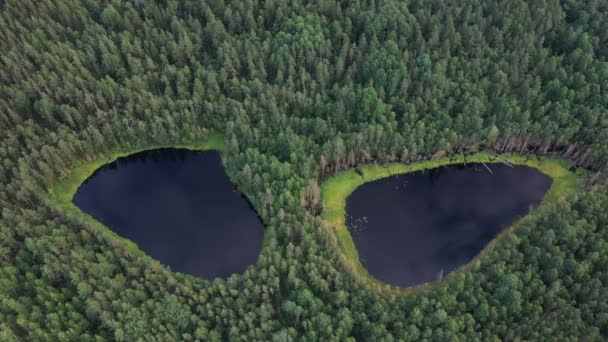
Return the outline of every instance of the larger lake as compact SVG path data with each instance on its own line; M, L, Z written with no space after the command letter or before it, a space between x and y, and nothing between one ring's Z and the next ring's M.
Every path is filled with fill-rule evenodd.
M133 241L145 252L176 271L206 278L225 277L237 272L242 272L250 265L255 264L262 245L264 229L262 223L246 199L233 186L223 168L219 154L214 151L199 152L175 149L162 149L139 153L116 161L101 168L78 189L73 201L80 209L97 219L121 236Z
M466 166L452 166L395 176L364 184L358 188L348 197L346 208L348 226L363 264L371 275L386 283L404 287L416 285L439 279L458 267L471 261L501 230L528 213L539 203L552 183L551 179L536 169L520 166L509 167L503 164L490 164L491 173L481 164Z

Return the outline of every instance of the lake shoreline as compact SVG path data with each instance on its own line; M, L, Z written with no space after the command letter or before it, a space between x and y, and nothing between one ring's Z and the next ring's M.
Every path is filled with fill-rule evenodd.
M247 268L257 262L262 243L264 228L262 221L245 196L236 189L226 172L218 150L196 151L177 148L160 148L133 154L101 167L79 187L72 201L81 211L93 217L117 234L136 243L146 254L166 265L173 271L206 279L227 278L231 275L243 273Z
M188 143L164 144L146 144L142 146L120 150L88 160L82 160L76 161L69 175L61 180L54 183L47 189L49 200L61 209L67 215L83 223L84 228L95 233L99 234L111 244L115 246L123 246L133 256L151 258L155 263L159 261L146 253L134 242L117 234L108 227L90 215L79 209L72 201L77 191L83 183L103 167L113 163L122 158L131 156L138 153L155 150L166 149L181 149L198 152L215 150L219 152L223 162L223 156L226 148L224 135L219 133L211 132L207 139ZM257 212L247 193L238 190L245 198L265 227L262 244L259 255L263 252L273 236L274 232L268 228L267 224ZM237 187L230 173L226 172L231 181Z
M224 135L216 133L211 133L207 140L188 143L166 144L149 144L139 147L121 150L110 153L105 157L96 158L90 161L78 161L67 177L53 184L47 191L61 204L71 203L72 199L78 188L88 178L97 170L103 166L112 163L121 158L145 151L167 148L171 148L184 149L194 151L216 150L223 154L225 148Z
M56 205L66 214L83 223L83 227L95 234L99 234L112 245L120 245L135 256L142 257L148 257L157 262L157 260L149 256L138 247L134 242L119 235L94 218L90 215L80 210L72 201L73 197L80 186L92 175L99 169L105 165L112 163L121 158L145 151L164 148L180 148L195 151L217 150L222 154L225 149L224 135L217 133L210 133L206 140L188 143L168 144L147 144L139 147L123 149L89 160L82 160L76 161L69 175L63 179L56 182L47 189L49 196L49 200Z
M537 211L575 193L582 184L588 171L578 167L573 173L570 169L575 165L568 160L556 158L534 156L510 153L501 155L497 157L484 151L464 157L463 155L432 160L421 161L410 164L392 163L382 165L376 164L368 164L362 165L336 173L325 180L321 185L321 194L323 211L321 215L326 225L326 230L335 237L334 243L337 248L343 264L360 284L372 288L397 294L409 294L436 282L434 281L406 288L399 287L386 284L374 278L361 263L357 249L345 222L346 214L346 199L361 185L377 180L397 175L438 168L445 166L463 164L486 164L505 163L526 166L536 169L551 178L552 184L540 203L532 212L505 228L481 250L479 254L469 262L449 273L446 277L458 272L467 271L491 250L492 246L501 241L511 232L524 221L533 217Z

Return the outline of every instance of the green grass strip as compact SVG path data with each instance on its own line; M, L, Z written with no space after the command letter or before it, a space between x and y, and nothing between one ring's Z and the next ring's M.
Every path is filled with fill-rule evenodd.
M350 169L340 172L326 180L321 187L323 212L322 217L336 236L338 245L343 255L342 259L347 267L359 282L370 287L399 294L407 294L422 286L406 289L385 284L371 276L361 263L356 247L345 222L346 213L345 208L347 197L358 187L365 183L370 182L395 175L431 169L443 166L465 163L465 158L461 155L455 157L424 161L408 164L393 163L384 165L369 164L359 167L360 174L354 169ZM578 188L582 186L587 173L585 169L579 168L574 172L568 171L573 164L567 160L549 157L537 157L518 154L504 154L497 157L489 153L481 152L466 157L466 163L501 163L505 162L515 165L523 165L537 169L552 178L552 184L538 207L550 205L575 193ZM486 254L492 245L503 238L505 234L511 231L524 220L532 216L536 210L532 214L526 216L501 232L480 254L474 261ZM473 261L460 269L466 270Z
M86 224L91 227L95 227L97 231L110 241L114 240L118 241L130 251L136 255L145 255L134 242L120 236L95 219L91 216L81 211L72 201L76 192L83 182L93 174L96 170L105 165L113 162L122 157L128 156L143 151L164 148L180 148L198 151L213 150L217 150L221 152L225 151L225 140L223 134L215 133L210 133L207 140L180 144L167 144L147 145L140 147L122 150L111 153L103 157L88 161L79 161L68 176L51 186L48 190L52 200L58 205L65 210L66 214Z

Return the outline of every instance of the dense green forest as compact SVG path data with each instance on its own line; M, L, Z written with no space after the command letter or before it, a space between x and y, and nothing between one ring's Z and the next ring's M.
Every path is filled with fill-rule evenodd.
M511 340L606 340L608 333L608 188L602 180L608 166L608 2L601 0L465 0L461 1L385 0L263 0L156 0L3 0L0 9L0 340L71 341L270 340L274 341ZM339 170L365 162L411 161L481 150L560 155L593 170L586 190L540 211L468 270L410 295L398 296L359 286L343 266L319 215L319 181ZM205 140L212 131L226 133L225 168L273 232L255 267L226 279L205 280L175 273L151 258L139 255L58 205L48 189L69 175L74 166L122 150Z

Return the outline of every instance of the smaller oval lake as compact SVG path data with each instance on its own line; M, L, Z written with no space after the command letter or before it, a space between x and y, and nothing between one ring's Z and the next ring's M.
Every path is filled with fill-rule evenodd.
M358 188L348 197L346 207L346 221L362 262L372 276L385 283L403 287L413 286L438 279L471 260L504 228L530 212L534 206L540 202L552 183L552 179L535 169L522 166L509 167L503 164L490 164L491 174L482 164L467 164L469 165L450 166L395 176L364 184Z
M99 169L79 188L73 199L73 203L121 236L133 241L145 252L176 271L206 278L227 277L233 273L243 272L248 266L256 263L262 244L264 229L263 224L249 203L234 187L225 172L218 151L191 151L179 149L161 149L138 153L118 160Z

